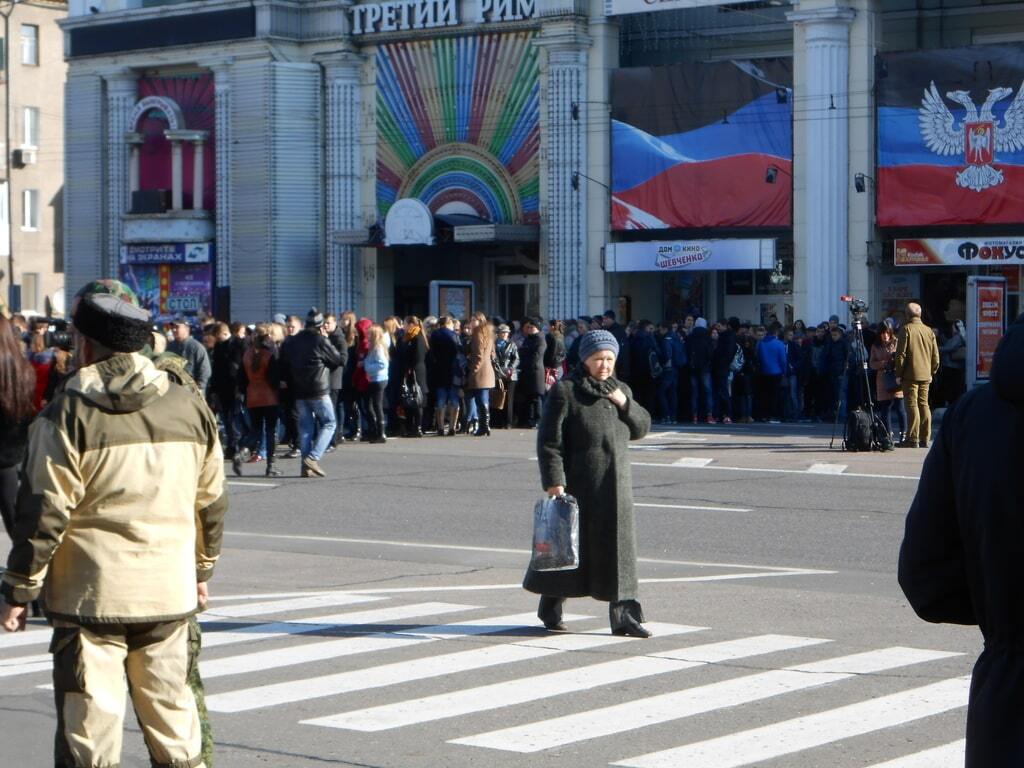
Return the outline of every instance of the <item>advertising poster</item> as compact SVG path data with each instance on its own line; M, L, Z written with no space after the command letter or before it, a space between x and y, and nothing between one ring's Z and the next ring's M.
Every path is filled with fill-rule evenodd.
M1024 44L1006 43L998 45L886 54L877 56L877 222L882 227L933 225L1024 223Z
M475 297L475 284L470 281L440 281L436 280L429 283L429 300L430 314L441 315L446 314L458 319L467 318L474 309Z
M121 252L120 278L136 292L144 308L151 312L156 322L168 320L177 315L205 317L213 315L214 249L212 243L174 243L170 244L144 244L124 246Z
M608 243L605 248L605 270L611 272L653 271L667 272L689 270L752 270L771 269L775 267L776 239L694 240Z
M787 227L791 225L792 179L792 61L789 57L759 60L680 64L663 67L621 68L612 72L612 230L659 229L681 227ZM766 183L770 168L774 183Z
M921 296L920 279L919 274L883 274L879 276L879 287L882 316L889 317L905 310L906 304L912 301L919 301Z
M967 290L969 327L967 357L968 364L967 377L968 388L989 380L993 357L1006 328L1005 302L1006 296L1006 283L1004 278L971 276L968 280Z
M984 266L1024 264L1024 237L940 238L896 239L894 246L894 265L901 266Z

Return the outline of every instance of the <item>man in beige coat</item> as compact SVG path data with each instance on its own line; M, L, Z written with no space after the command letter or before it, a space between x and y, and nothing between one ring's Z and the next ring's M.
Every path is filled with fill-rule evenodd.
M908 321L899 331L894 363L897 380L902 389L908 417L908 429L904 441L897 447L928 447L931 435L931 414L929 406L929 390L932 379L939 369L939 351L934 331L921 320L922 309L919 304L911 302L907 306Z

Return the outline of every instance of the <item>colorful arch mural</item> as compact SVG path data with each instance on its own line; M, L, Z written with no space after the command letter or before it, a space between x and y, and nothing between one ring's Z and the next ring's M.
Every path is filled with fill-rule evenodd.
M405 42L380 46L376 56L377 80L377 201L381 217L400 197L417 197L433 211L470 211L494 223L536 223L539 219L539 69L532 31Z

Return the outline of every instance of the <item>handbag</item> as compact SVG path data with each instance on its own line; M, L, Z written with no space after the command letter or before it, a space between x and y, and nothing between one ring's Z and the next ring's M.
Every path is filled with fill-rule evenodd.
M422 390L415 378L414 374L408 373L402 384L400 394L400 400L403 407L407 409L414 409L421 408L424 403L424 399Z
M577 569L579 565L579 508L575 498L566 494L556 497L547 497L538 501L534 508L534 528L532 554L529 569L536 571L556 571Z
M891 368L887 368L882 371L882 389L887 392L894 392L899 389L899 385L897 381L895 370Z

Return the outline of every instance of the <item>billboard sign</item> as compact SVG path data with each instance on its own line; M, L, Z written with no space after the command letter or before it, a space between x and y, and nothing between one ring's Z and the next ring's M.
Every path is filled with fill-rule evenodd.
M629 272L642 271L665 272L688 270L744 270L773 269L775 265L776 240L772 239L724 239L720 240L703 240L608 243L605 247L605 269L609 272Z
M130 286L139 298L141 305L148 310L156 321L168 320L177 315L208 317L213 315L213 296L215 248L213 243L168 243L164 244L132 244L121 247L119 272L120 279Z
M894 247L894 265L899 266L986 266L1024 264L1024 237L981 237L979 238L936 238L896 239Z
M736 227L791 227L792 179L792 58L776 58L759 60L677 64L672 66L617 69L612 74L612 230Z
M199 264L211 262L214 248L214 243L205 242L203 243L152 243L122 245L120 251L120 263L137 265L150 264Z
M1024 223L1024 44L985 46L878 55L877 163L877 221L881 227Z
M999 343L1006 330L1006 278L986 276L969 276L967 288L967 310L968 322L974 326L968 334L967 345L967 389L989 380L994 356Z

